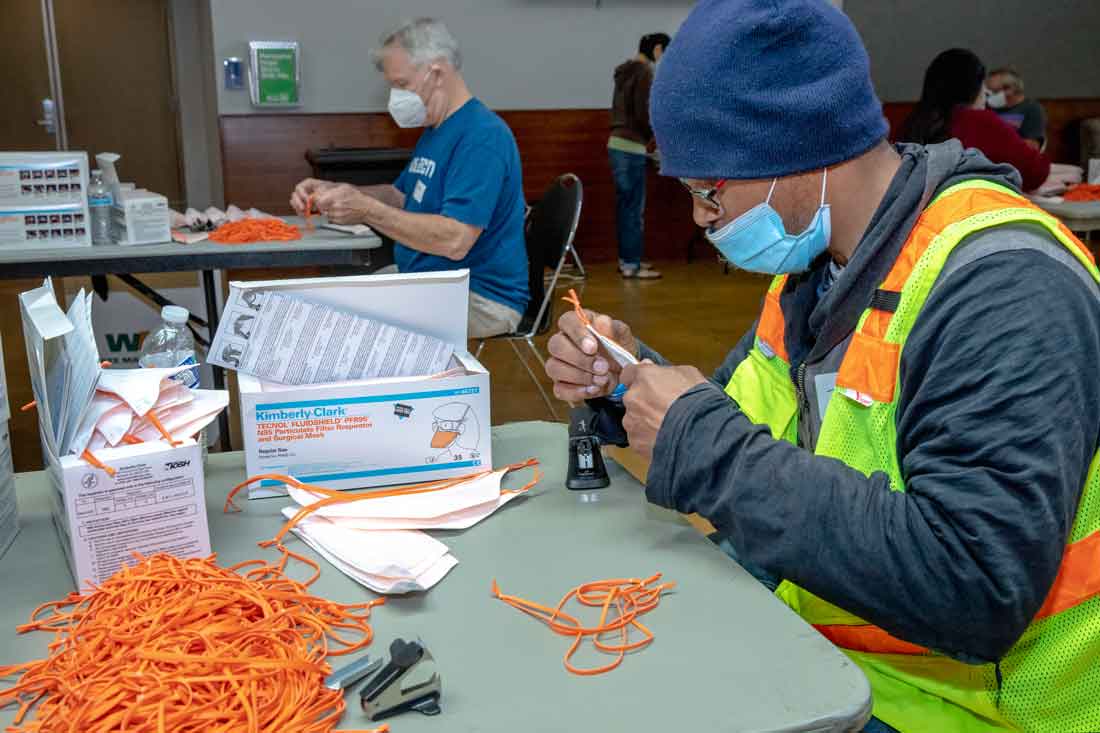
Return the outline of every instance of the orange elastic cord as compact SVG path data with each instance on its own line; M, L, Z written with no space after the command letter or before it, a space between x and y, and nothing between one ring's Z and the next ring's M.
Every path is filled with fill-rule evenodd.
M1079 183L1067 189L1063 196L1063 200L1077 202L1100 201L1100 184L1095 184Z
M255 559L227 569L216 566L215 557L186 559L160 554L145 558L135 554L135 561L90 591L39 606L18 632L45 631L55 634L47 658L0 668L0 677L20 675L13 686L0 691L0 707L20 703L11 733L28 733L62 730L102 733L121 730L137 733L200 729L207 733L271 730L290 733L330 733L346 709L342 693L324 688L323 678L332 671L325 657L356 652L371 643L370 612L380 601L347 605L312 595L305 584L284 575L287 556L274 566Z
M113 478L116 474L117 470L101 462L90 450L86 449L81 454L81 458L94 467L102 470Z
M214 242L231 244L267 241L291 241L301 239L301 233L298 227L281 221L277 219L262 219L249 218L225 223L209 235L209 240Z
M150 422L157 430L161 435L164 440L174 447L182 444L182 441L175 440L162 424L153 411L149 411L146 416Z
M315 228L312 221L313 205L313 193L307 196L304 216L306 228L311 231Z
M112 366L112 362L108 360L103 360L105 361L101 361L100 366L102 368L109 368Z
M514 608L546 624L551 630L560 635L573 637L573 641L566 653L563 662L567 670L577 675L596 675L612 670L620 665L628 652L643 648L653 641L655 635L637 619L657 607L661 595L674 587L674 582L657 584L662 576L658 573L646 579L611 579L586 583L568 591L554 609L519 597L502 593L496 581L492 582L492 594ZM585 639L590 637L596 650L616 655L611 661L601 666L585 668L578 667L572 663L572 659ZM586 627L575 617L562 610L571 599L584 606L600 608L599 619L596 626ZM618 631L619 643L610 643L604 640L605 635ZM640 639L629 641L631 627L643 635Z
M591 322L574 289L570 288L567 295L561 299L571 304L574 306L574 311L583 325L587 327L591 326Z
M32 400L32 401L22 406L20 409L21 412L26 412L36 408L37 404L36 400Z
M131 434L125 434L122 438L122 442L132 445L142 444L144 441Z

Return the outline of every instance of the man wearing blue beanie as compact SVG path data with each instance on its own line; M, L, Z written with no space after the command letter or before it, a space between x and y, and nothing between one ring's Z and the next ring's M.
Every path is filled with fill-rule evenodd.
M591 400L605 440L629 444L651 461L645 495L653 503L710 519L725 548L862 668L871 683L875 707L867 731L1029 731L1066 733L1100 730L1100 464L1100 285L1100 274L1087 250L1063 225L1019 196L1019 174L952 140L935 146L890 145L861 42L848 19L825 0L700 0L674 38L653 81L651 115L665 175L680 178L693 197L695 219L726 258L745 269L774 275L757 322L709 380L693 367L673 365L635 338L628 325L601 314L590 314L596 328L644 361L621 368L570 312L560 318L546 367L559 398ZM620 402L609 397L620 382L628 388Z

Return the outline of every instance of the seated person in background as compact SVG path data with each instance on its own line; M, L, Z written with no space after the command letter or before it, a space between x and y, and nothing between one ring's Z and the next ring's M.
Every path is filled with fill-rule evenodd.
M383 37L375 62L391 87L389 110L396 123L403 128L427 126L416 145L411 162L393 185L359 187L308 178L297 184L290 203L302 215L311 195L313 207L338 224L365 224L395 240L395 262L400 272L420 272L470 268L469 338L483 338L516 330L529 300L524 227L525 206L519 153L513 134L504 121L471 94L461 74L461 57L457 43L442 21L421 19L404 24Z
M991 162L1013 165L1020 173L1023 181L1022 190L1032 191L1040 187L1049 176L1051 163L1048 158L1029 145L992 111L985 108L985 67L975 54L966 49L951 49L938 54L926 71L921 98L903 128L902 141L929 144L941 142L954 137L966 147L979 149Z
M1040 103L1036 100L1025 97L1023 80L1015 70L1009 66L992 71L986 81L986 87L989 91L986 101L987 106L995 111L999 117L1016 130L1020 137L1036 149L1042 149L1046 139L1046 115Z

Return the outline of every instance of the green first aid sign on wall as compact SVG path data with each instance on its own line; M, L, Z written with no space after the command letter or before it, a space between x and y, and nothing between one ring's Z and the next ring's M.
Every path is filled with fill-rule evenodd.
M252 103L256 106L296 106L300 104L300 48L297 42L250 42L250 74Z

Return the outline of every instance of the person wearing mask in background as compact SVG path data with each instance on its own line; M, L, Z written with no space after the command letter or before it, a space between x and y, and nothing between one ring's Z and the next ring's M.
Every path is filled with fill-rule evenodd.
M887 126L871 83L867 55L849 18L825 0L700 0L675 36L655 76L651 114L664 175L679 178L693 196L695 221L728 260L745 269L774 275L757 321L709 380L694 367L669 365L623 322L590 312L594 327L649 363L619 368L571 311L561 316L545 368L560 399L592 401L600 435L651 459L644 493L651 503L710 519L727 550L862 669L871 683L874 717L865 731L1082 733L1100 731L1100 583L1095 556L1100 544L1100 395L1100 274L1086 248L1061 223L1020 196L1018 173L953 140L928 146L886 143ZM620 402L606 398L621 382L627 389Z
M993 111L986 109L985 67L974 53L965 49L951 49L938 54L926 71L920 100L904 125L901 140L925 144L937 143L955 137L966 147L978 148L991 162L1011 164L1021 173L1024 191L1032 191L1040 187L1050 175L1051 163L1048 158L1026 142Z
M461 74L461 57L457 42L441 20L421 19L406 23L384 36L375 59L391 88L388 110L396 123L403 128L427 127L416 144L411 162L393 185L359 187L307 178L295 186L290 205L301 215L312 195L313 207L338 224L365 224L395 240L394 256L399 272L422 272L466 268L470 269L469 338L483 338L516 330L529 300L524 224L525 210L520 159L514 136L504 121L471 94Z
M654 33L641 37L638 54L615 68L612 109L611 133L608 143L609 160L616 192L616 217L620 272L623 278L656 279L662 275L643 262L644 238L644 215L648 154L652 148L653 134L649 118L650 90L653 78L653 70L668 45L670 37L663 33Z
M1018 72L1008 66L992 71L985 82L989 93L986 99L987 106L996 112L999 117L1016 130L1019 135L1030 145L1036 149L1042 149L1046 138L1046 114L1040 103L1036 100L1024 96L1024 83Z

